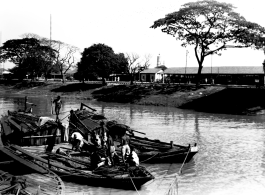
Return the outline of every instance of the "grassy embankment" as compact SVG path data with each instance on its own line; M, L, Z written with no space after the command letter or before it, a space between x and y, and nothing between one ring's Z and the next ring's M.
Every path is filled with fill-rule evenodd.
M34 82L24 82L10 85L0 85L0 94L4 95L37 96L61 96L65 99L73 98L78 99L94 99L102 101L111 102L130 103L144 105L166 106L198 110L199 111L219 113L238 114L242 114L256 113L264 109L265 105L264 101L265 97L265 89L245 88L230 88L218 86L202 86L198 89L193 85L168 85L164 84L144 85L125 85L107 86L103 87L99 84L77 83L56 83Z
M4 95L17 96L52 96L54 97L59 95L63 97L63 98L72 99L72 98L79 99L93 99L91 92L95 89L99 87L101 87L101 85L86 84L80 83L71 83L47 82L30 82L26 81L28 82L21 82L10 84L1 84L0 87L0 94Z

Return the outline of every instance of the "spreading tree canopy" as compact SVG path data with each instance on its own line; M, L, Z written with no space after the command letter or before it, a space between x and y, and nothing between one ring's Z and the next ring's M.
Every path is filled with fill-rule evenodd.
M24 38L22 39L14 39L6 41L1 48L0 58L3 62L4 61L8 60L12 62L16 65L14 69L13 68L13 72L17 74L17 76L23 78L28 73L34 76L40 73L45 73L45 68L48 64L50 65L53 58L55 58L55 52L51 47L47 46L41 44L40 41L34 38Z
M53 65L52 67L48 66L46 66L47 70L47 72L61 73L62 78L62 82L65 82L65 74L72 68L76 66L76 56L77 52L79 55L79 48L76 47L72 45L56 40L51 40L47 38L43 37L40 37L39 35L31 33L27 33L22 35L23 38L34 38L38 40L39 40L42 45L49 46L54 50L55 50L55 58L52 64Z
M145 55L144 58L140 58L140 56L138 54L134 53L127 53L126 56L127 62L128 60L126 71L127 74L130 75L130 84L132 85L134 82L134 78L136 73L140 73L142 71L146 69L150 66L150 60L151 56L149 55ZM140 78L139 79L140 81Z
M259 48L261 43L260 40L264 35L265 29L259 25L248 21L238 13L234 12L234 8L231 4L218 2L214 0L201 0L203 1L192 2L184 4L179 10L179 11L168 14L164 17L155 21L151 28L156 28L161 27L163 32L173 36L178 40L182 42L182 46L186 47L188 45L194 45L194 51L199 67L197 77L197 84L199 84L201 72L203 67L203 63L206 57L213 54L219 54L223 50L230 47L240 48L254 46Z
M127 62L123 54L115 54L112 48L104 44L95 44L83 50L80 62L77 64L78 68L77 74L78 74L80 78L85 79L89 78L101 77L104 85L105 83L105 79L109 77L110 74L124 72L125 67Z

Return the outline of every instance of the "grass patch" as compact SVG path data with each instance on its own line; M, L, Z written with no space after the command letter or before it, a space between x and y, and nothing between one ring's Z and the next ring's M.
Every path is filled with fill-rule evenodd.
M61 86L57 88L52 89L51 91L54 92L76 92L85 91L101 87L103 85L99 84L94 84L78 83L71 83L73 84L69 84Z
M13 86L13 88L18 89L26 89L36 87L45 86L50 85L44 82L40 82L28 81L23 81L19 83L18 83Z

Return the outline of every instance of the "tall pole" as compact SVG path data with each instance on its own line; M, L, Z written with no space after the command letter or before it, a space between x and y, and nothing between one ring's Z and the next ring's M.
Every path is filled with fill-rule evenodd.
M212 54L211 56L211 76L212 74Z
M185 80L186 80L186 75L187 63L187 57L189 52L188 51L187 49L186 52L186 59L185 72ZM185 81L185 82L186 82L186 81Z
M1 73L3 74L4 68L4 62L0 62L0 68L2 71ZM2 47L2 31L0 31L0 47ZM1 69L1 68L2 68L3 69Z
M52 18L51 17L52 17L50 13L50 47L51 47L51 43L52 31Z
M2 47L2 32L0 30L0 47ZM1 70L2 66L2 62L0 60L0 65L1 73L2 74L4 70L2 68Z
M50 38L49 42L50 48L51 49L51 45L52 31L52 17L50 13ZM52 67L52 53L50 53L50 64ZM47 79L47 75L45 75L45 79ZM51 50L49 51L53 52Z
M210 80L211 84L213 84L213 80L212 71L212 58L213 54L211 54L211 82Z

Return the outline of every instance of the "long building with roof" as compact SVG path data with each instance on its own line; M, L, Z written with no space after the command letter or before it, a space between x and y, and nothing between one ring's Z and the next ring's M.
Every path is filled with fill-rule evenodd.
M220 67L203 67L201 74L201 83L210 84L230 84L253 85L264 85L264 71L262 66L224 66ZM141 80L144 81L149 82L148 78L155 78L152 80L150 79L150 81L170 82L179 83L196 83L196 76L198 72L198 67L171 67L173 68L168 68L164 70L158 68L148 69L141 72Z

